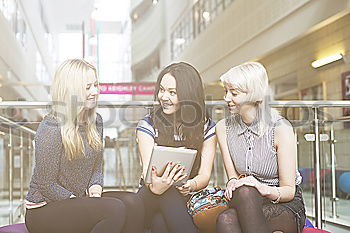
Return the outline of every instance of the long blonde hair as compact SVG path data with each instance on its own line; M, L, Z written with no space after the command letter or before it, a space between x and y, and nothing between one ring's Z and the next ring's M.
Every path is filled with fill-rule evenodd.
M240 65L236 66L232 68L220 77L221 82L225 85L228 85L237 90L247 93L247 101L251 103L256 103L257 107L257 118L259 125L259 136L263 135L267 132L269 125L273 124L280 116L277 110L270 107L269 103L272 99L272 94L269 88L268 82L268 78L267 73L265 67L261 63L255 62L247 62Z
M83 157L85 154L85 150L83 141L79 131L79 126L78 117L83 111L86 98L86 84L88 79L88 75L94 75L98 81L98 79L95 67L81 59L70 59L62 63L58 68L55 74L51 90L52 101L53 101L52 113L60 123L61 131L62 141L67 159L71 160ZM96 126L96 108L88 109L86 122L87 124L86 132L89 144L92 149L96 151L102 149L102 144L101 137L98 132Z

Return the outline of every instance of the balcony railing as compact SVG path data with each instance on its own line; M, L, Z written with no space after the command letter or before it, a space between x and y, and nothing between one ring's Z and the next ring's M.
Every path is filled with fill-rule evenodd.
M307 208L307 215L315 220L315 225L321 229L325 222L331 222L349 227L350 214L350 195L342 186L342 177L350 172L349 154L348 150L350 130L350 119L346 115L346 109L350 107L350 101L274 101L269 104L280 110L283 115L291 121L295 130L298 143L298 166L303 178L304 197ZM0 102L0 165L0 203L10 206L4 217L0 206L0 225L23 220L24 210L21 205L24 199L24 194L27 189L32 172L33 164L33 149L32 142L35 132L32 128L39 122L15 122L8 119L7 109L19 109L23 111L44 110L50 110L51 102ZM105 189L119 189L136 191L141 168L135 137L136 118L127 127L119 131L116 138L105 138L104 170L105 182ZM132 101L130 102L100 102L98 106L101 109L133 109L132 113L139 117L135 112L146 113L145 109L150 108L156 103L152 101ZM215 161L210 185L225 187L226 177L219 150L217 150L218 155ZM228 116L224 101L207 101L206 103L211 117L216 121ZM105 132L111 129L111 125L105 125Z

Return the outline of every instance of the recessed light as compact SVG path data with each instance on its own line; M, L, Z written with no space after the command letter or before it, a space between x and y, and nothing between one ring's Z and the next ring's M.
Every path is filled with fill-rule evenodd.
M206 20L210 20L210 13L208 11L204 11L202 14L203 18Z
M176 38L175 40L175 44L180 45L184 44L185 43L185 39L183 38Z

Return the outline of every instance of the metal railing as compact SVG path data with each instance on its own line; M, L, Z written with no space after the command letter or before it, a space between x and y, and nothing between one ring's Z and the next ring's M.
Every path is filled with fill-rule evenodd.
M31 142L31 137L35 135L35 131L28 128L1 116L0 117L0 123L4 125L8 126L8 131L9 139L7 147L9 155L8 156L9 174L8 178L9 186L9 196L10 210L12 211L13 207L13 164L14 166L13 157L14 146L13 139L13 129L16 128L20 133L19 137L20 139L20 144L19 148L20 152L20 201L23 202L24 200L24 150L25 152L24 143L24 137L25 139L24 133L28 134L27 141L28 148L27 149L29 155L32 151ZM12 213L9 215L10 223L14 222L13 221L13 217Z
M331 108L335 107L350 108L350 101L271 101L270 106L278 108L308 108L312 112L313 117L307 120L313 123L313 130L315 137L313 144L313 153L315 185L314 199L315 211L315 226L319 228L323 227L322 213L323 209L321 199L321 173L320 150L320 124L328 123L335 120L326 120L320 119L321 111L322 108ZM23 163L23 132L34 135L34 131L26 127L20 125L5 118L0 116L0 122L7 124L9 127L9 144L8 146L10 155L9 164L10 162L9 177L10 177L9 198L11 203L13 199L12 175L13 177L12 164L12 134L11 127L15 127L21 130L20 140L21 155L21 163ZM132 101L130 102L99 102L98 107L101 108L149 108L158 103L151 101ZM51 102L35 102L5 101L0 103L0 108L43 109L49 109L51 106ZM337 200L335 186L336 182L335 173L335 148L334 129L331 123L330 139L331 151L332 183L332 215L336 217L336 209L335 204ZM207 101L206 104L208 107L213 109L218 107L222 107L226 105L226 103L222 101ZM20 175L21 177L21 200L23 200L23 168Z

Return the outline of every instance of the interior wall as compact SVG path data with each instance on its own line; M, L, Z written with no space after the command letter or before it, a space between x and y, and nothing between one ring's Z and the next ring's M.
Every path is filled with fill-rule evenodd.
M324 100L343 100L342 85L342 73L350 71L349 55L350 53L350 14L348 14L323 27L318 29L286 46L266 56L259 60L267 69L271 83L276 82L280 79L287 81L290 79L296 79L297 87L297 94L294 95L295 99L301 98L302 94L306 90L318 85L322 85L322 95ZM334 125L335 131L335 136L337 140L336 147L337 170L350 170L350 165L348 161L349 156L347 143L350 131L349 127L343 123L337 123ZM308 132L307 125L305 127L298 129L300 133L299 136L299 163L301 167L311 167L313 163L310 158L310 154L305 154L304 151L312 151L312 142L308 142L303 139L304 134L312 132L310 127ZM345 59L316 69L311 66L311 62L327 56L339 52L345 55ZM322 154L322 163L325 168L329 167L330 160L329 141L321 142ZM344 117L342 108L330 108L321 110L327 114L327 119L335 119ZM321 130L329 135L330 125L325 123L321 125ZM291 119L298 117L299 111L295 111L296 115L290 114ZM293 97L287 95L285 99ZM309 126L312 123L308 122Z

